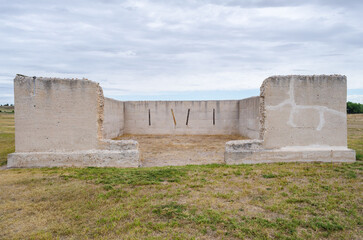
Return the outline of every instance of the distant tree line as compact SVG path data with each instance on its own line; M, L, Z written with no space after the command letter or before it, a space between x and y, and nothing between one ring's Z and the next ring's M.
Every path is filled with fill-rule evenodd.
M12 104L0 104L0 113L14 113L14 105Z
M347 113L350 114L363 113L363 104L350 102L347 102Z

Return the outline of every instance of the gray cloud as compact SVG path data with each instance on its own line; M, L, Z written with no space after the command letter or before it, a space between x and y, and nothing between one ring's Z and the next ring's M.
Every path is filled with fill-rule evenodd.
M112 94L117 97L112 89L122 89L119 94L146 95L183 91L201 91L257 89L266 76L278 74L345 74L348 78L348 88L363 88L361 79L363 59L363 26L361 22L362 1L319 0L291 1L285 0L211 1L149 1L145 0L121 1L47 1L43 0L27 1L0 1L0 89L1 101L12 101L12 92L8 91L16 72L33 76L85 77L100 82L105 89L105 94Z

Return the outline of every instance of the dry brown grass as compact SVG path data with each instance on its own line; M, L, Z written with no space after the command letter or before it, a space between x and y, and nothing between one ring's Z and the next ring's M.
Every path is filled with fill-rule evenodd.
M15 148L15 136L14 131L15 133L14 118L14 114L12 113L7 113L1 112L0 115L0 166L6 164L7 155L10 153L14 152Z
M79 181L65 181L57 175L50 175L38 170L12 170L4 172L1 177L0 188L1 188L0 199L0 210L1 214L0 235L0 239L23 239L27 238L40 239L52 239L54 235L61 236L76 232L79 237L88 231L83 227L86 225L91 228L95 227L99 217L99 213L107 210L108 206L103 202L98 200L98 195L101 190L101 186L95 185L90 185L85 182Z
M348 147L353 149L356 151L357 159L362 160L363 160L363 114L349 114L348 116L348 120L347 124L348 128Z

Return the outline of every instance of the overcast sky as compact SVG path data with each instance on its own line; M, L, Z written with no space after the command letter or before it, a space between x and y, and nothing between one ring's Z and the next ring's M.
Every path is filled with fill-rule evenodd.
M229 98L233 99L259 94L258 90L263 80L272 75L299 74L342 74L348 77L348 99L363 103L363 1L337 0L277 0L209 1L205 0L191 1L148 1L144 0L120 1L34 0L30 1L0 0L0 103L13 103L13 79L16 73L32 76L42 76L84 78L100 82L106 96L127 100L164 99L202 99Z

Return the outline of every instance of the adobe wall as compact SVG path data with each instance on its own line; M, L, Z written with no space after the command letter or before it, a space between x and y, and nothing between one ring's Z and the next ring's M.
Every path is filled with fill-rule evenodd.
M17 75L14 80L15 124L15 146L16 152L31 152L74 151L79 150L94 149L98 147L98 140L102 134L103 108L103 94L99 84L88 80L80 80L52 78L32 77Z
M267 78L263 83L261 87L261 136L264 148L268 149L288 147L319 146L323 147L330 146L347 146L346 98L346 77L339 75L320 75L309 76L292 75L288 76L275 76Z
M123 135L124 129L124 102L123 102L109 98L105 98L104 105L104 110L103 131L103 138L108 139L116 138L117 137Z
M139 101L125 102L125 124L124 133L129 134L198 134L205 135L228 134L239 134L239 116L238 101L234 100L226 101ZM189 119L188 116L188 109L189 111Z
M239 133L240 135L248 137L252 139L259 139L260 135L260 97L258 96L256 97L252 97L245 99L239 101Z

